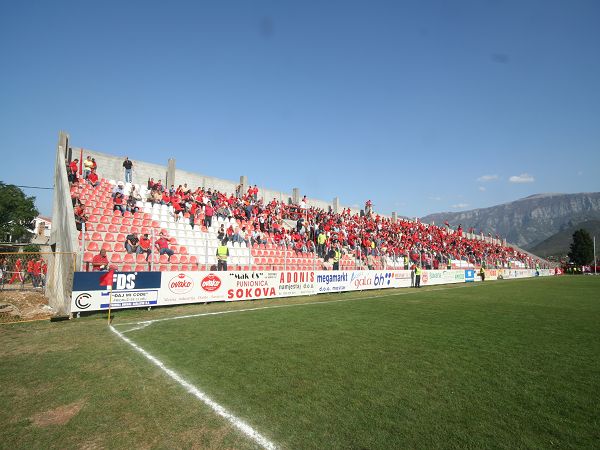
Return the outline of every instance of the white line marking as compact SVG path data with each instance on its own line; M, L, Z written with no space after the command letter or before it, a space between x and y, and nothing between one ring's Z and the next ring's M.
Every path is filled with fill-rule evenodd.
M400 295L405 295L418 293L412 290L408 292L398 292L387 294L359 297L346 298L333 300L298 303L279 305L272 305L259 307L221 311L194 314L155 319L145 321L122 323L114 326L144 325L138 328L137 327L126 331L133 331L144 328L149 325L158 322L208 316L229 314L232 313L257 311L267 309L284 308L291 307L317 305L359 300L372 299ZM468 284L460 285L458 284L452 287L437 288L421 291L419 292L429 292L446 290L464 288L478 286L478 284L472 284Z
M214 401L209 396L187 381L173 370L168 368L158 359L126 337L111 325L110 328L114 333L140 353L164 372L171 378L182 386L189 393L193 395L210 407L216 413L227 420L244 434L252 439L262 447L266 449L277 449L276 445L261 434L245 422Z

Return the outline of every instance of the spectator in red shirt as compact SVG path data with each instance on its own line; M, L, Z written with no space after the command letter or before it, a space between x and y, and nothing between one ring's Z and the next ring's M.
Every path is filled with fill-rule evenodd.
M95 187L99 185L99 178L97 174L95 169L92 169L87 178L87 180L91 185L91 186Z
M160 238L157 240L155 244L159 252L159 255L167 254L168 256L168 260L170 263L170 259L174 252L173 250L169 248L169 242L163 234L161 234Z
M117 192L113 200L113 211L118 210L122 213L126 212L125 211L124 198L122 194L121 193Z
M204 215L205 214L204 224L206 228L210 228L212 224L212 218L214 214L214 209L210 201L205 205Z
M108 259L106 255L106 250L102 249L101 249L98 255L95 255L92 260L92 265L93 271L103 271L108 269L108 265L109 263Z
M148 236L148 234L145 234L139 238L138 246L137 250L139 254L141 254L145 253L146 255L146 260L147 262L152 252L151 245L151 241Z

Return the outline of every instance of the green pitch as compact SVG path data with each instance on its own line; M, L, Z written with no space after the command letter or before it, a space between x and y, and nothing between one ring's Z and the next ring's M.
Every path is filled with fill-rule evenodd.
M115 328L193 385L282 448L369 448L596 447L600 439L600 277L561 277L433 287L418 290L376 291L246 303L202 305L147 311L116 312ZM67 447L252 448L257 446L113 333L99 316L63 323L42 323L1 326L0 396L0 448L63 448ZM305 305L160 321L136 330L136 322L192 314L301 303ZM48 415L69 415L64 423L48 423Z

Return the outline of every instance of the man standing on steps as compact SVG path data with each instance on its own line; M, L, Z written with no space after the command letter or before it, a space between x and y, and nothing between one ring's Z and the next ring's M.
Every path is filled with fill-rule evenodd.
M131 183L132 181L132 169L133 163L126 157L123 163L123 166L125 170L125 181L127 184L127 182Z
M222 240L220 245L217 249L216 254L218 262L217 271L227 271L227 261L229 254L228 248L226 244L226 239Z
M422 269L420 265L416 265L415 270L414 268L415 276L415 288L420 288L421 277Z

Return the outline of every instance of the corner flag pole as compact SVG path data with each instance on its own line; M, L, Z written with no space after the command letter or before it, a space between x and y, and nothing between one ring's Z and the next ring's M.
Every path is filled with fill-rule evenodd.
M593 243L594 261L594 273L596 276L597 272L597 268L596 251L596 240L594 235L593 239Z
M109 299L108 318L108 325L110 325L111 321L111 315L112 297L112 291L113 289L112 284L111 282L110 288Z

